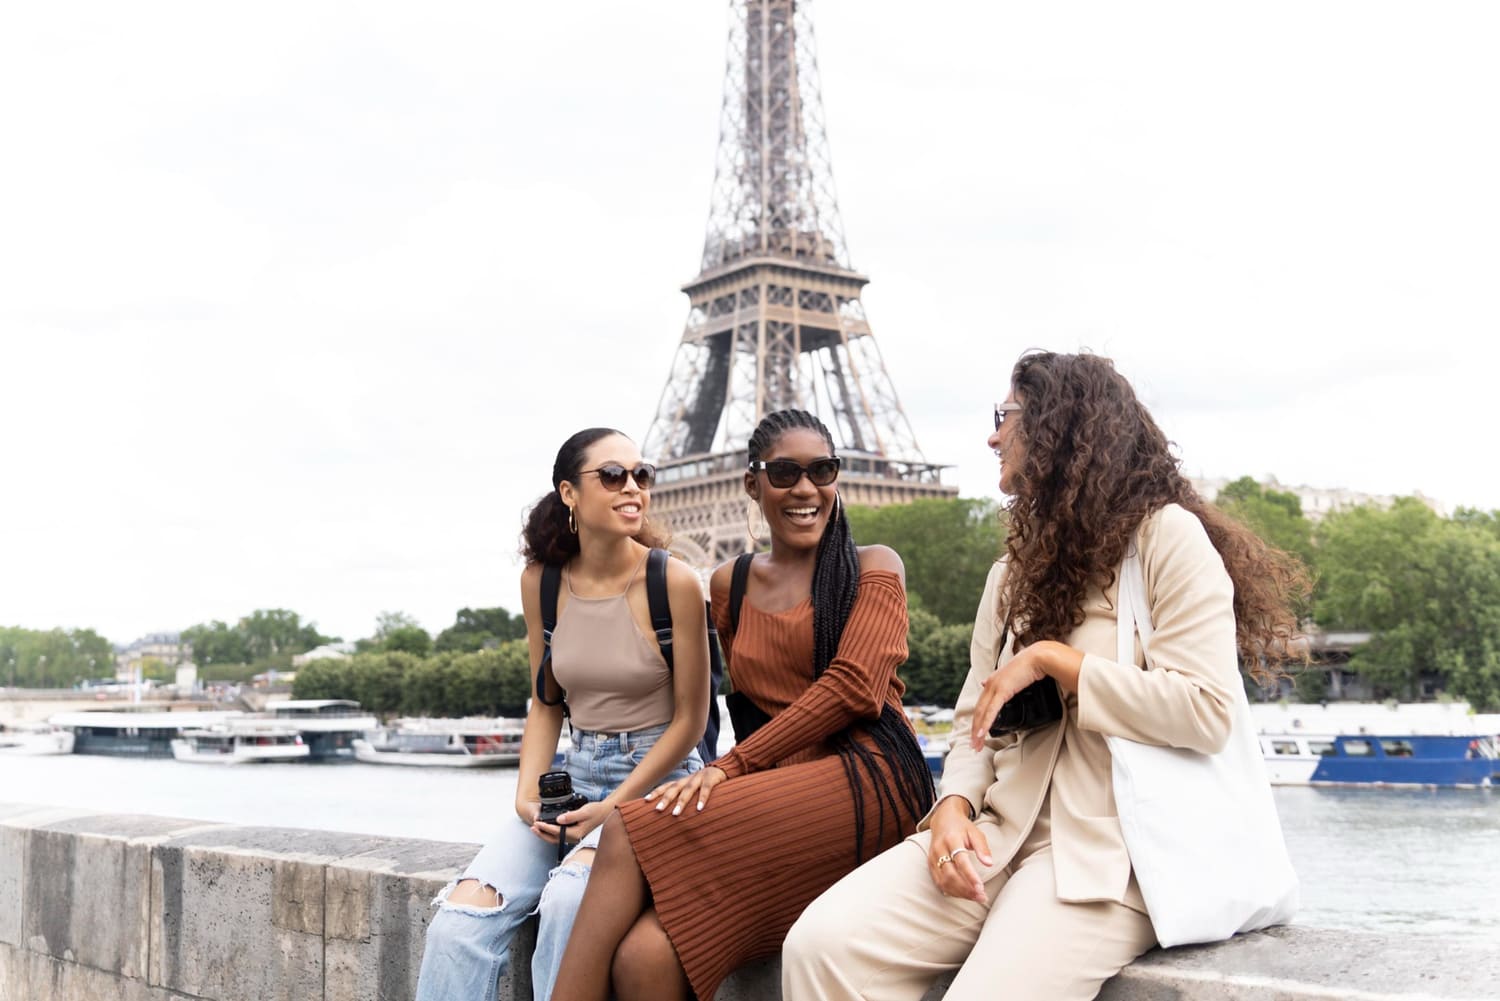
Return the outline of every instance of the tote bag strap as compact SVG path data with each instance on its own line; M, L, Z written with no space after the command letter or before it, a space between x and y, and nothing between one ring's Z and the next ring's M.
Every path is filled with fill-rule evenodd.
M1149 659L1149 644L1154 631L1149 604L1147 600L1142 569L1137 549L1133 541L1121 566L1117 592L1117 663L1126 665L1134 663L1134 638L1139 633L1143 650Z

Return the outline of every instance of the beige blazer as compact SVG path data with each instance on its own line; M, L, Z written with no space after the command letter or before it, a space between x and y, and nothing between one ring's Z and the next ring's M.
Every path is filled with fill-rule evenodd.
M996 599L1006 567L1003 559L991 569L980 603L971 645L971 667L956 706L953 748L947 757L937 797L963 796L975 817L998 823L1003 838L989 847L1001 867L1014 858L1045 803L1049 808L1058 898L1074 902L1106 900L1145 910L1121 834L1113 792L1107 733L1146 743L1213 752L1222 748L1229 737L1231 694L1241 683L1236 648L1232 582L1196 515L1172 504L1147 518L1136 535L1154 627L1151 670L1145 668L1138 638L1133 664L1117 664L1116 581L1105 591L1093 590L1085 600L1085 620L1065 640L1084 653L1078 693L1065 698L1064 720L1028 733L987 739L981 752L971 750L967 736L982 682L1013 655L1014 649L999 650L1002 625Z

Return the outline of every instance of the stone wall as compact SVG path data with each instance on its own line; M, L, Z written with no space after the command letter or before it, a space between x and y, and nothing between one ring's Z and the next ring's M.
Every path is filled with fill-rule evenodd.
M84 814L79 811L0 804L0 1001L349 1001L355 999L403 1001L412 995L432 898L472 856L473 845L272 828L232 826L156 817ZM1500 945L1435 948L1431 942L1288 927L1215 946L1150 953L1105 986L1104 1001L1161 1001L1204 998L1264 1001L1285 998L1415 1001L1426 999L1500 999ZM778 982L773 960L741 970L720 990L719 1001L776 998ZM519 962L501 987L505 1001L530 997L525 962Z

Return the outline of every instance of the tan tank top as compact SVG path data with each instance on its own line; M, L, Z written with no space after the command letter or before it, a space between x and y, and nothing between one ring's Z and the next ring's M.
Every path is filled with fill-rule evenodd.
M628 591L602 599L575 595L568 580L569 598L559 615L552 642L552 670L559 684L565 688L573 726L583 730L612 733L637 730L670 722L674 711L672 675L654 640L641 632L626 598Z

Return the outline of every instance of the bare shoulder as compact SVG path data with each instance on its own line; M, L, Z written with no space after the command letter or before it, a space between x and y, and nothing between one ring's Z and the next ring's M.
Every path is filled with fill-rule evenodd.
M712 573L710 580L711 595L728 595L731 587L735 560L731 559L719 565Z
M894 573L904 582L904 565L898 553L892 548L882 545L858 546L861 573L876 570L882 570Z
M669 594L673 597L685 597L689 595L699 600L703 600L703 585L698 573L686 563L674 556L667 560L667 580Z

